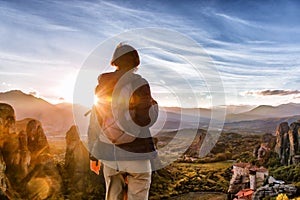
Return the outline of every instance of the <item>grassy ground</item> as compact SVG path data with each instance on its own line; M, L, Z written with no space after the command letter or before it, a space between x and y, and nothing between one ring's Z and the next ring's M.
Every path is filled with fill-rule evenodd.
M230 162L198 163L175 162L165 168L154 173L151 188L149 199L152 200L159 199L182 200L188 199L191 200L203 199L208 200L221 200L226 199L226 194L231 176L230 168L233 164ZM51 151L54 156L56 161L63 163L64 159L66 144L64 138L52 138L48 140Z
M56 162L60 162L64 163L65 154L66 150L66 142L64 138L50 138L52 139L48 139L48 143L50 148L50 151L54 157L54 158Z
M176 197L172 197L168 199L170 200L227 200L227 195L223 193L208 193L200 192L196 192L194 193L190 193L182 195Z
M168 199L168 198L182 195L187 195L188 199L198 199L194 194L199 194L199 192L213 192L211 193L219 192L224 193L228 190L229 182L231 175L230 168L233 163L227 162L217 162L215 163L207 163L203 164L195 163L174 163L164 169L159 171L153 175L153 179L151 187L150 195L150 199ZM195 198L191 198L190 194L196 197ZM204 194L208 196L208 193ZM185 196L181 197L185 199Z

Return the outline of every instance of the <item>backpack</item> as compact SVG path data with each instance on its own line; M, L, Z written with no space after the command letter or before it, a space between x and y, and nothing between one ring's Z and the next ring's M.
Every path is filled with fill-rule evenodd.
M91 121L94 125L95 130L98 134L99 140L106 143L114 144L118 145L133 142L136 138L140 131L138 127L130 126L130 134L128 131L128 126L126 126L126 130L121 126L119 118L120 116L122 121L126 120L130 122L131 118L130 113L131 111L128 109L120 108L125 106L124 103L118 101L125 99L129 100L132 93L132 87L131 83L129 83L123 86L118 94L118 98L117 102L112 103L111 101L105 100L105 96L98 104L93 106L91 114Z
M96 106L93 106L91 113L90 124L93 124L94 130L98 135L99 140L106 143L115 144L117 145L127 143L133 142L136 138L136 137L120 128L116 120L112 118L107 118L103 121L102 125L99 124L99 120Z

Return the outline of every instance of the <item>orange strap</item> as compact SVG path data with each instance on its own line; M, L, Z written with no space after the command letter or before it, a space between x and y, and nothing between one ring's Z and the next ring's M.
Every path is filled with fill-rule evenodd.
M97 161L90 160L90 170L94 172L98 175L99 175L99 171L100 171L101 164L99 160Z

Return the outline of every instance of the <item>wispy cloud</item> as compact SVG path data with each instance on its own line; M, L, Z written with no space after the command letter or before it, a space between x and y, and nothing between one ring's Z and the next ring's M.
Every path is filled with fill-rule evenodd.
M42 30L53 31L76 31L78 30L73 27L69 25L64 25L61 23L53 21L33 13L22 11L24 10L14 8L12 7L6 7L0 6L1 13L2 17L6 18L9 21L13 23L22 27L27 27L34 28Z
M255 27L259 27L258 25L253 22L248 21L240 18L238 17L232 16L222 13L215 13L215 15L227 20L229 20L229 21L244 25L249 26Z
M300 99L300 95L298 96L293 97L293 99Z
M134 0L128 1L63 1L55 0L33 1L29 0L25 2L2 1L0 7L0 17L4 19L0 21L0 62L2 80L8 83L14 73L18 77L13 80L17 86L26 85L28 88L39 84L38 91L47 91L49 96L61 87L62 83L52 78L66 80L65 74L70 74L75 68L79 69L87 56L101 42L125 31L138 28L151 27L163 28L178 31L198 43L202 45L204 51L210 55L221 75L222 81L226 89L225 93L233 96L239 100L242 91L250 91L252 96L244 94L244 100L249 102L256 98L270 98L275 95L281 98L298 95L300 66L299 56L300 52L300 37L294 34L299 32L299 13L296 8L300 4L295 2L275 4L271 2L263 3L249 2L207 1L188 3L160 1L154 1L143 3ZM193 46L186 45L185 41L176 41L162 40L163 37L151 38L151 35L144 34L150 44L159 49L169 49L173 52L141 51L142 65L140 71L152 82L168 84L182 90L186 90L185 79L195 88L199 91L205 91L203 77L199 78L195 72L179 55L185 55L194 60L204 55ZM203 67L204 63L199 61L198 70L205 76L210 76L210 72ZM135 38L126 38L134 45L138 43ZM116 38L116 42L120 40L125 38ZM28 76L36 76L35 80ZM98 56L103 56L102 51ZM110 56L112 52L105 54Z
M0 71L0 75L5 76L10 76L10 79L12 75L12 77L19 76L32 76L33 78L34 74L30 73L22 72L14 72ZM2 84L5 85L7 84ZM5 83L4 81L3 83Z
M52 60L54 59L49 60L37 58L31 58L28 56L22 56L14 54L9 54L4 52L0 52L0 60L5 61L10 61L23 63L32 64L52 65L60 65L65 66L70 65L70 63L66 61Z
M283 96L292 95L296 95L300 94L300 91L298 90L265 90L261 91L249 91L243 94L252 96L254 95L255 96Z

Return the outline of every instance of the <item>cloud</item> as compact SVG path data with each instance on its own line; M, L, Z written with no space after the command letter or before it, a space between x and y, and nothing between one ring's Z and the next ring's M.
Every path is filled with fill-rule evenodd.
M300 94L300 91L298 90L263 90L261 91L249 91L245 93L243 93L247 96L283 96L292 95L296 95Z
M258 27L259 26L249 21L241 19L241 18L236 17L227 15L228 14L219 13L215 13L215 15L216 15L230 21L241 24L254 27Z
M7 53L1 52L0 53L0 60L5 61L10 61L24 63L36 64L49 65L64 65L62 66L70 65L70 63L66 61L60 60L48 60L39 58L35 58L27 56L22 56L14 54Z
M35 91L31 91L33 92L29 92L30 95L37 96L38 93Z
M294 96L293 99L300 99L300 95L298 96Z
M33 76L35 75L31 73L21 72L9 72L5 71L7 72L4 71L0 71L0 75L5 76L10 76L8 77L12 76L16 77L14 76L23 76L21 77L28 76ZM7 85L6 82L1 83L4 85Z
M69 25L62 24L61 22L57 21L50 20L50 18L46 18L42 16L40 16L36 13L32 12L32 10L20 9L22 8L8 6L4 7L2 7L4 6L0 7L1 12L2 13L0 14L13 24L10 25L17 24L18 28L23 27L29 28L31 29L35 28L40 30L51 31L69 31L73 32L74 31L79 31L73 27ZM9 24L4 24L7 25Z
M298 90L276 90L282 88L298 88L299 83L300 64L298 60L300 37L296 34L299 30L297 6L291 7L294 12L284 9L287 3L280 5L268 3L261 4L251 3L225 3L218 1L212 4L205 1L200 3L171 3L156 1L140 4L135 1L61 1L57 0L29 1L17 3L10 1L4 1L0 6L0 17L7 20L0 21L0 42L2 46L0 50L0 74L4 82L9 82L14 75L14 85L40 85L39 92L55 91L63 85L58 80L65 80L63 74L68 74L74 70L74 66L79 68L87 54L98 44L109 38L128 30L147 27L158 27L178 31L199 43L212 58L220 73L228 94L238 95L241 91L250 91L243 93L246 100L260 96L264 97L276 95L280 98L290 98L299 95ZM168 85L181 89L187 88L183 80L188 80L191 85L201 91L203 90L203 77L198 77L194 70L179 58L163 52L154 53L147 51L142 58L142 64L147 65L139 70L146 75L147 80L160 83L158 77ZM154 47L173 50L180 55L187 55L192 58L199 58L200 53L192 47L181 44L177 41L168 42L158 38L148 37ZM198 68L203 75L210 76L209 72L199 64ZM265 90L265 88L273 88L274 90ZM62 94L54 94L66 98ZM132 37L132 41L137 39Z

